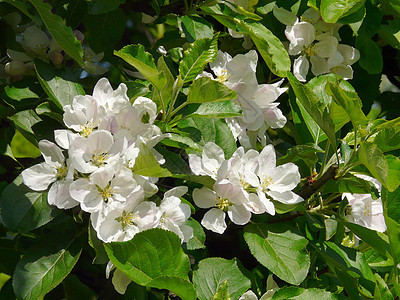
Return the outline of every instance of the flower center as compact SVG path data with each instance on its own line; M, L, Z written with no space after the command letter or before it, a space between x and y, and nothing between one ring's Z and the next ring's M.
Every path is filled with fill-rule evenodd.
M65 164L64 162L62 165L56 167L55 174L56 174L56 178L57 180L61 180L65 178L66 177L68 173L68 169Z
M99 153L94 153L91 160L92 164L98 167L100 167L106 164L106 161L108 157L108 153L100 153L100 150Z
M46 59L48 46L45 44L37 44L32 50L34 54L42 58Z
M165 224L165 223L168 219L168 214L165 212L164 212L160 219L160 222L162 225Z
M252 186L244 180L244 176L242 174L240 177L240 182L244 190L248 189L248 188Z
M231 75L231 74L228 73L226 69L225 69L221 71L221 74L217 77L217 81L222 82L220 83L225 83Z
M226 211L230 205L232 205L233 204L229 202L228 198L226 198L216 197L217 203L216 201L215 207L220 209L224 211Z
M113 191L111 185L106 186L102 191L99 187L99 189L101 193L101 195L103 199L103 201L107 203L112 197L113 195Z
M273 183L273 178L271 176L263 175L262 179L261 186L264 191L268 189L269 185Z
M88 121L90 122L86 122L86 123L83 127L81 124L81 128L80 135L84 137L85 137L89 136L92 132L94 127L92 121Z
M121 224L121 225L124 230L127 225L134 225L134 220L138 219L137 218L132 212L127 213L126 211L123 211L121 216L114 219L117 221L122 223Z
M311 57L315 55L315 52L314 45L312 44L310 45L304 49L304 52L306 56Z
M366 203L364 209L363 215L366 217L370 216L371 214L371 205L370 203Z

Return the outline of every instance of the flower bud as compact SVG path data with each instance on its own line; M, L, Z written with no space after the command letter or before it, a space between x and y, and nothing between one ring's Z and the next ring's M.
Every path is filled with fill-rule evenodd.
M73 32L76 38L82 43L84 40L84 35L81 31L77 30L73 30L75 31Z
M16 76L23 75L25 72L27 68L27 67L23 62L17 61L10 61L12 62L8 62L5 66L5 70L8 74L12 76Z
M31 52L37 56L44 58L46 57L48 47L50 42L48 36L36 26L30 26L25 30L23 34L23 38L21 43L24 48L27 52Z
M8 24L14 28L15 27L21 22L21 15L17 12L12 12L3 17L4 21Z
M55 66L60 65L63 61L63 56L60 52L56 52L52 54L51 61Z

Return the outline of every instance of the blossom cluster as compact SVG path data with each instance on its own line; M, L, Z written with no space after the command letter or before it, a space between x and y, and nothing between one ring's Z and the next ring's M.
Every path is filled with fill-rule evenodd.
M218 51L216 58L209 66L215 75L205 72L199 76L207 76L224 84L229 88L237 92L237 97L234 101L241 106L243 116L234 118L226 119L227 122L235 138L239 139L240 143L247 148L253 146L249 140L247 131L256 131L265 146L265 132L267 128L282 128L286 123L286 118L278 107L279 103L275 102L281 94L285 92L288 88L281 88L282 80L273 84L258 84L256 72L258 58L256 50L252 50L245 54L239 54L232 58L228 53Z
M48 203L62 209L68 209L78 205L84 211L90 213L91 224L97 232L98 238L105 242L129 240L137 233L143 230L158 227L173 231L185 242L192 237L192 228L184 224L191 214L189 205L181 203L180 197L187 192L187 187L176 187L166 192L158 207L155 202L145 200L157 192L157 178L149 178L134 173L133 169L141 147L148 147L162 163L163 158L153 147L165 136L154 123L157 113L156 104L148 98L138 97L132 105L127 96L127 86L122 84L114 91L107 79L101 78L94 88L93 95L79 96L74 97L72 104L64 106L63 120L68 129L54 130L56 144L47 140L40 140L39 147L45 161L23 171L22 175L25 185L36 191L48 190Z
M353 79L353 71L351 65L355 63L360 57L360 53L356 48L343 44L338 44L341 40L338 31L342 25L338 23L327 23L323 21L318 11L313 8L308 9L298 18L291 12L275 7L274 13L280 21L286 25L285 35L289 41L289 47L288 51L290 55L297 56L294 61L293 66L293 74L301 81L305 81L311 65L311 72L316 76L332 72L346 79Z
M298 184L301 178L298 168L294 163L288 163L277 166L275 150L272 145L267 145L260 153L252 149L245 152L243 147L239 147L234 153L230 159L226 160L222 149L214 143L210 142L203 147L202 158L194 154L189 154L189 162L191 170L197 175L206 175L216 180L212 190L206 187L193 190L193 200L199 208L211 208L204 216L201 223L204 227L215 232L222 234L227 227L225 220L225 213L227 213L232 222L239 225L243 225L249 222L252 214L261 214L266 212L271 215L275 215L275 208L271 199L286 204L296 204L304 200L292 191Z

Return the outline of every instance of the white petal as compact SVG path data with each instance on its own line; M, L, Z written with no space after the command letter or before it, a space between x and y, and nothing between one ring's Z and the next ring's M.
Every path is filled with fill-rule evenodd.
M217 145L215 143L209 142L207 143L206 143L203 149L202 158L202 164L203 168L208 174L212 174L217 172L220 166L225 159L224 153L222 149Z
M202 225L207 229L217 233L222 234L225 230L227 226L225 222L225 213L221 210L217 208L212 208L205 214L201 222Z
M258 300L257 296L255 295L253 291L249 290L240 297L239 300Z
M274 205L271 200L267 198L263 191L258 190L257 192L259 199L263 206L266 212L271 215L275 215L275 209Z
M203 208L208 208L212 207L216 204L217 200L217 196L215 192L206 187L202 187L201 189L196 188L193 190L193 194L192 196L193 200L198 207Z
M317 55L323 58L326 58L333 57L337 51L338 44L338 40L335 37L331 36L326 36L321 40L314 45L314 50L316 54Z
M321 57L316 55L310 57L310 59L312 67L311 68L312 73L316 76L327 73L329 72L329 68L328 64L327 59Z
M116 291L120 294L125 294L126 290L128 286L132 281L129 277L122 272L120 270L116 269L113 276L112 281L114 287Z
M187 225L184 224L180 226L180 230L181 230L184 237L183 242L187 242L194 236L193 233L193 228Z
M285 117L280 109L276 107L272 107L264 110L263 109L263 113L265 121L268 125L269 126L274 129L277 128L283 128L285 125L287 121L286 117Z
M292 163L288 163L276 167L276 168L270 171L271 176L274 181L267 187L271 190L281 192L285 191L290 190L297 186L301 178L297 165Z
M96 84L93 90L93 96L100 105L106 105L107 101L108 101L108 97L113 91L113 89L110 83L107 78L101 78Z
M61 181L56 181L50 188L48 194L48 202L50 205L54 205L58 207L60 209L69 209L78 205L79 205L79 202L78 202L71 197L69 191L70 181L60 180Z
M52 166L58 166L64 162L65 158L63 154L61 149L55 144L47 140L42 140L40 141L39 142L39 148L44 158L46 163Z
M275 169L276 163L276 156L274 147L271 145L266 145L268 146L264 147L260 154L258 158L259 166L258 174L261 178L264 175L269 174L271 170Z
M295 204L304 201L304 199L291 191L279 192L273 191L269 191L268 194L269 195L275 200L276 200L285 204Z
M351 65L357 61L358 61L360 57L360 53L357 49L350 46L349 45L339 44L337 48L339 52L340 52L344 59L344 61L343 63L347 65Z
M309 67L309 62L305 56L300 56L294 60L293 67L293 73L298 80L304 82L306 81L306 77L308 73Z
M251 217L251 213L242 205L233 205L228 208L228 212L227 213L232 222L238 225L244 225L248 223Z
M343 65L342 63L342 65L335 67L332 68L331 71L336 74L342 77L343 79L348 80L353 78L353 71L351 66L349 65Z
M79 202L80 202L82 210L90 213L100 211L103 205L104 200L102 199L96 186L92 184L86 179L81 178L71 183L69 191L72 198Z
M38 191L42 191L47 189L50 184L56 180L56 176L55 169L46 163L41 163L33 166L25 170L21 173L25 185L26 185L33 190Z

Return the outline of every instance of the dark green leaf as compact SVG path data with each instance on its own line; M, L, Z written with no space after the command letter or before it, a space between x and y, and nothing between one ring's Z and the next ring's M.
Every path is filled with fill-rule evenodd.
M59 123L64 125L63 120L62 111L52 102L44 102L42 103L36 107L36 110L35 110L38 115L44 115L49 117L59 122Z
M20 299L38 299L42 297L58 285L71 271L78 260L82 250L79 242L74 236L73 238L63 235L55 235L51 236L46 236L42 243L36 247L29 250L17 265L13 278L13 285L16 296Z
M97 232L94 229L91 224L89 224L88 233L88 241L89 245L93 248L95 252L95 256L92 263L95 264L104 264L108 262L109 260L106 252L104 247L104 243L100 240L99 240L97 236Z
M288 72L290 71L291 64L289 56L281 41L268 29L263 25L259 22L251 21L237 21L239 30L249 35L259 51L261 55L267 64L270 70L276 75L282 77L286 77Z
M394 298L386 282L381 277L378 273L375 273L376 283L374 294L374 299L385 300L393 300Z
M370 74L378 74L382 72L383 64L383 60L381 50L377 44L367 36L361 34L356 37L356 43L355 47L360 51L360 58L359 62L360 66L366 70Z
M198 298L201 300L208 300L214 296L220 288L224 286L225 282L227 282L228 292L232 299L238 299L251 285L250 280L244 276L238 267L235 259L231 260L227 260L222 258L207 258L200 261L197 269L193 275L193 282L196 289Z
M303 237L295 232L294 229L287 224L282 223L277 225L257 224L251 224L246 226L244 236L251 252L259 262L273 272L276 276L289 283L297 285L301 283L307 276L310 265L310 258L306 248L308 241Z
M65 278L62 283L63 286L65 291L66 300L94 300L96 299L96 295L93 290L92 290L87 286L80 281L77 276L71 274Z
M391 218L385 213L385 221L387 228L387 233L389 240L389 244L391 249L391 253L395 263L394 265L397 266L397 265L400 261L400 224Z
M46 63L41 60L35 60L35 67L38 78L41 85L48 96L59 108L63 109L63 106L67 105L71 105L73 98L77 95L84 95L85 92L81 85L66 78L64 78L65 76L61 74L52 66Z
M337 295L331 293L325 290L316 288L306 289L299 287L290 286L288 287L284 287L275 292L271 300L283 300L287 299L306 300L313 299L326 300L330 300L339 299Z
M119 7L122 4L126 2L126 0L94 0L90 2L92 3L91 4L89 12L92 14L102 14L113 11Z
M389 192L385 187L382 191L382 195L381 196L387 215L394 220L400 220L400 187L397 188L397 189L392 192Z
M190 46L184 53L184 56L179 65L179 71L180 77L183 83L191 81L196 78L196 76L202 72L206 65L214 60L217 54L218 48L218 35L214 35L213 39L204 38L197 40L193 43Z
M190 85L189 90L187 101L188 104L193 103L201 103L221 101L231 100L236 98L237 96L236 92L231 90L222 83L219 82L208 77L201 77L195 80L194 80L192 84Z
M196 299L196 294L194 289L188 278L188 273L190 269L189 259L182 250L181 246L181 242L178 236L171 232L156 228L141 232L135 235L132 240L125 242L118 242L105 244L105 248L112 263L132 280L138 284L161 289L166 288L184 299Z
M1 215L5 225L12 231L16 232L20 231L24 232L32 230L44 225L53 219L59 211L51 209L47 202L47 192L37 192L33 191L23 184L22 176L20 175L11 183L5 188L2 194L0 204Z
M52 7L47 3L40 0L29 0L37 10L40 16L47 28L53 38L61 48L79 64L83 66L83 52L81 44L76 38L71 28L66 26L65 21L59 16L52 13Z
M277 162L278 165L290 162L294 163L300 160L304 161L307 165L307 166L312 167L318 160L317 152L318 153L322 153L324 152L321 148L314 144L309 143L309 144L295 146L289 149L286 155L279 158Z

